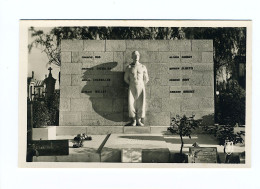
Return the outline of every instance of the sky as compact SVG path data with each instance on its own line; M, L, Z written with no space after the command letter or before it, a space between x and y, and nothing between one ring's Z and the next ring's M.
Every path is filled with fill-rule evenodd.
M56 82L55 88L58 89L59 87L58 75L60 70L60 67L53 64L52 65L48 65L48 59L46 54L40 49L42 47L35 48L34 46L31 51L28 55L28 71L27 76L30 77L32 76L32 71L34 71L34 78L37 80L41 80L45 79L45 75L47 75L48 78L49 71L48 68L51 67L52 67L52 74L53 78L57 79ZM44 31L44 33L48 32L52 29L50 28L34 28L36 29L40 29ZM32 42L34 38L31 37L29 33L29 38L28 40L30 44Z

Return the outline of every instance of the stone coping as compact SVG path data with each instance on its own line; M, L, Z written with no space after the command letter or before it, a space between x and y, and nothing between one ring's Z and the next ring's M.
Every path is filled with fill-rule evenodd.
M125 126L47 126L49 127L44 127L45 130L46 129L50 129L54 127L56 128L56 134L57 136L64 135L75 135L81 133L85 133L90 135L107 134L114 133L112 134L131 133L140 133L163 134L167 134L167 128L171 126L146 126L142 127L138 126L137 127ZM202 129L201 127L200 127L193 131L193 134L200 134L205 133ZM234 128L236 132L245 130L245 127L236 127ZM212 125L212 127L216 127L214 126ZM34 128L34 130L36 129L38 128ZM40 128L38 129L44 129Z

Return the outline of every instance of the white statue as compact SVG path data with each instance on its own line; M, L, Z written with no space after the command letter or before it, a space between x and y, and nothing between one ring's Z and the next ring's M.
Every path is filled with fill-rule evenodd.
M128 102L129 116L132 120L132 121L131 125L134 126L138 125L139 126L144 126L144 125L141 121L145 116L145 100L146 96L145 91L145 84L149 81L148 74L146 67L140 63L139 64L140 55L138 51L134 51L132 54L133 63L129 64L126 69L124 77L125 82L129 85Z

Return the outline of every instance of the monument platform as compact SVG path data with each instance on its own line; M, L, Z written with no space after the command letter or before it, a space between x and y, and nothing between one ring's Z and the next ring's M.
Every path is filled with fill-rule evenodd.
M168 126L146 126L142 127L138 126L135 127L131 126L50 126L52 127L47 127L49 128L53 127L52 131L58 136L69 135L76 135L80 133L85 133L88 135L97 135L116 134L160 134L164 135L169 132L167 130ZM202 129L203 128L198 128L192 133L195 134L202 134L204 133ZM243 130L243 127L242 129L238 128L239 129L241 129L237 131ZM38 135L37 138L41 138ZM36 128L39 129L41 128Z
M179 135L152 134L154 133L146 134L127 134L123 133L122 134L92 135L92 141L84 141L84 146L81 148L73 148L73 139L76 135L60 135L56 136L56 140L65 139L69 140L69 155L59 156L43 156L33 157L33 162L96 162L111 163L115 162L132 163L169 163L174 162L173 158L176 153L179 153L181 145ZM218 142L214 136L202 134L195 134L189 139L188 137L184 137L184 143L183 152L187 154L192 144L196 142L199 143L200 147L216 147L219 157L219 162L224 164L225 160L224 146L219 145ZM234 146L234 154L242 154L245 150L245 144L238 144ZM240 163L244 163L242 159Z
M173 159L174 154L179 153L181 144L179 135L173 135L167 132L167 127L157 126L142 127L138 126L137 127L125 126L101 126L103 127L95 126L58 126L50 129L50 131L55 131L56 136L56 140L64 139L69 140L69 155L51 156L41 156L32 158L34 162L104 162L147 163L163 163L174 162ZM220 146L217 139L214 136L194 133L191 138L184 137L184 143L183 152L187 154L190 148L195 142L199 143L200 147L216 147L221 162L225 162L224 146ZM73 148L73 138L80 133L85 133L93 137L91 141L84 141L82 148ZM234 146L234 153L242 153L245 149L245 144L238 144ZM45 136L46 132L40 133ZM43 138L42 136L36 136Z
M69 139L69 155L61 156L42 156L34 157L33 160L35 162L128 162L153 163L165 163L169 162L170 152L164 139L162 135L158 134L111 134L106 135L92 135L92 141L84 141L84 146L81 148L73 148L73 140L74 136L70 135L57 136L57 139Z

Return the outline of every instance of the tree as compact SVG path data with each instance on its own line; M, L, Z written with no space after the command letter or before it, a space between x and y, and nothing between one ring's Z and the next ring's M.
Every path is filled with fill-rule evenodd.
M37 30L33 27L30 27L29 31L31 32L31 36L35 38L33 42L31 42L28 46L29 53L30 53L33 47L39 48L43 50L41 51L44 52L47 56L49 60L50 61L46 64L54 64L60 66L60 52L59 37L52 33L45 34L42 30Z
M226 140L233 141L234 144L239 143L243 143L243 138L241 137L245 135L245 131L241 131L236 133L234 132L234 128L237 124L240 125L245 125L245 112L246 108L245 107L246 93L244 89L240 86L236 80L230 79L227 83L225 82L220 83L219 88L219 96L215 99L217 99L217 118L219 122L219 126L212 127L207 125L203 127L203 130L210 134L214 135L218 140L220 145L224 145Z
M244 27L209 27L202 28L194 27L185 27L187 28L183 28L183 30L185 34L186 39L213 39L214 55L214 62L215 70L217 70L222 66L226 66L231 72L234 71L234 60L235 56L240 55L246 55L246 28Z
M245 108L246 98L246 93L244 89L240 86L239 85L237 81L232 79L227 82L220 83L219 92L219 96L217 97L218 101L217 108L219 109L218 112L218 119L220 124L226 124L234 126L238 123L240 125L244 125L245 123L245 112L246 106Z
M33 127L36 128L46 126L50 126L59 125L59 102L59 97L57 96L53 96L53 98L43 102L39 101L33 101ZM49 102L50 101L52 102Z
M199 122L200 121L194 120L195 115L192 115L192 117L186 117L185 115L182 117L181 118L178 114L175 119L175 117L174 116L171 120L171 125L168 129L171 133L175 134L175 133L179 135L181 140L181 143L180 154L184 154L182 153L184 144L183 137L187 136L190 138L191 138L192 130L197 129L195 128L199 126Z
M203 130L207 133L211 135L212 135L218 139L219 145L225 145L226 140L227 141L231 141L234 143L232 144L243 143L244 141L243 137L245 135L245 131L234 132L234 125L227 124L225 125L217 125L213 127L207 125L202 127Z
M112 40L125 39L196 39L213 39L214 46L214 61L215 69L218 70L221 66L225 65L229 70L234 71L234 59L236 55L246 55L246 28L231 27L233 28L205 27L201 28L197 27L187 27L183 28L171 27L100 27L54 27L47 35L41 30L36 30L33 26L29 30L34 40L29 46L29 53L33 47L41 47L49 59L49 64L54 64L60 66L60 44L62 39L96 39L103 40L108 39Z
M31 34L31 36L34 40L27 46L30 54L32 47L40 48L47 56L49 60L48 64L54 64L59 66L61 65L60 54L61 49L60 45L62 39L70 39L87 40L85 39L94 40L104 40L108 39L112 40L129 39L178 39L179 34L178 32L178 28L170 27L167 28L163 27L152 27L148 28L140 27L56 27L52 29L49 33L45 33L41 30L38 30L33 27L29 27L29 31Z

